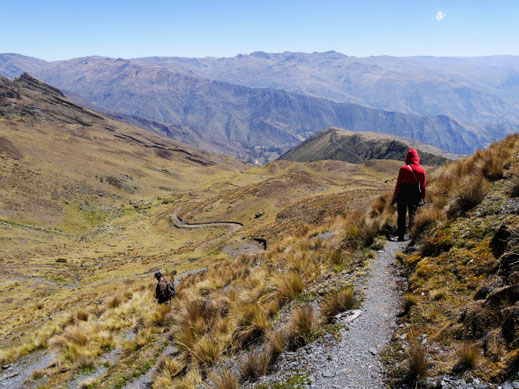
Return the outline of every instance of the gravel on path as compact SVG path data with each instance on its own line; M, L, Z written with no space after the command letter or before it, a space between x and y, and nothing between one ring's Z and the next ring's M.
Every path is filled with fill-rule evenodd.
M367 388L385 388L384 380L385 374L384 366L380 359L379 354L389 342L396 327L396 317L401 308L401 294L397 272L394 266L395 254L404 249L406 243L388 241L383 250L379 250L377 256L371 264L371 274L359 281L355 288L365 291L360 315L356 312L347 312L340 315L336 322L345 326L340 331L342 340L337 342L329 335L283 358L280 365L265 382L271 382L275 379L291 376L286 372L303 372L308 375L309 382L303 387L320 389ZM356 319L352 313L357 313Z

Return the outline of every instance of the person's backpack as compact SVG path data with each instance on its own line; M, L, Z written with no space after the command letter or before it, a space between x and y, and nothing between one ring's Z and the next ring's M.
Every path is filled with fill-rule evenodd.
M421 193L420 183L413 170L411 166L412 165L407 165L411 171L411 172L413 175L417 184L418 189L419 197L417 205L419 206L423 206L425 203Z
M167 284L166 292L165 292L167 300L171 299L176 296L177 293L173 283L172 285L172 283L168 281Z

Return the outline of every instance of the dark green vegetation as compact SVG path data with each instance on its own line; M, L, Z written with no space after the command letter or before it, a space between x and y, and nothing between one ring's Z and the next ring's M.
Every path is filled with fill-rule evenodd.
M440 165L457 156L431 146L413 140L382 134L366 132L354 132L336 128L330 128L311 137L278 158L280 160L288 160L302 162L310 162L322 160L339 160L354 163L363 163L369 160L382 159L405 161L408 150L413 147L419 151L421 164L428 165Z

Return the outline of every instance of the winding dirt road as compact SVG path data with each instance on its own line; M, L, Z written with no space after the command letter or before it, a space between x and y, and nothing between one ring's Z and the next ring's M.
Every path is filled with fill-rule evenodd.
M242 228L244 224L237 222L230 222L226 221L214 222L190 223L185 223L179 218L178 214L181 208L179 206L175 211L170 217L170 219L173 225L178 228L183 228L192 229L196 228L219 227L226 227L230 228L232 232Z

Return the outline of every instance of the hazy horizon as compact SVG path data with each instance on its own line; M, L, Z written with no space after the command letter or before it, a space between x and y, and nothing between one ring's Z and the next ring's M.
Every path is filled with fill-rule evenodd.
M245 53L238 53L234 55L226 56L216 56L208 55L196 56L168 55L152 55L137 57L120 57L107 55L93 54L89 54L76 57L62 58L50 60L44 59L46 58L36 57L28 54L17 52L0 52L0 55L18 55L35 58L49 62L69 61L74 59L95 57L130 60L142 58L164 57L179 58L193 58L197 59L210 58L232 58L242 55L244 56L251 55L258 52L262 52L271 55L275 55L287 53L302 54L323 54L333 52L352 58L372 58L381 57L404 58L418 58L422 57L439 58L455 58L464 59L479 58L502 57L519 57L519 54L496 54L486 55L464 56L416 55L400 56L383 54L377 55L361 56L349 55L336 50L320 51L307 52L301 51L292 51L288 50L277 52L267 52L260 50L257 50Z
M0 26L0 52L18 53L50 61L95 55L111 57L130 58L157 56L198 58L205 57L232 57L242 53L260 51L275 53L287 51L308 53L334 50L349 56L362 57L389 55L397 57L420 56L451 57L473 57L497 55L519 55L516 39L519 34L519 3L509 0L493 2L463 0L453 3L442 1L419 2L374 0L366 2L327 0L317 3L310 1L294 1L278 2L271 0L255 3L226 0L217 3L206 0L187 2L170 2L162 0L147 3L117 0L110 2L95 0L85 3L72 3L61 0L52 0L44 3L30 0L22 3L14 2L4 4L2 8L4 15L8 15Z

